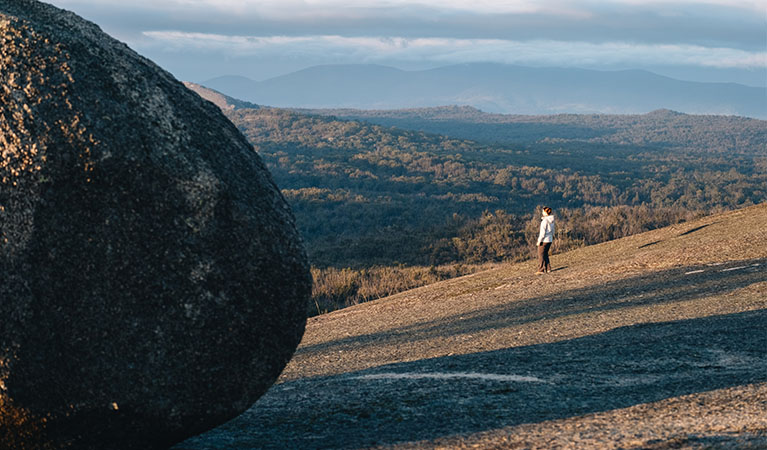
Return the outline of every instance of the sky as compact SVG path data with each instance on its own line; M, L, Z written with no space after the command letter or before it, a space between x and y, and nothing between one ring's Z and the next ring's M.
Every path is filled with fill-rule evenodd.
M381 64L411 71L461 63L488 62L539 67L573 67L604 70L644 69L675 78L697 81L736 82L753 86L767 86L767 2L760 0L609 0L605 1L523 0L133 0L52 0L53 5L73 11L101 26L104 30L183 80L201 82L223 75L241 75L258 81L321 64Z

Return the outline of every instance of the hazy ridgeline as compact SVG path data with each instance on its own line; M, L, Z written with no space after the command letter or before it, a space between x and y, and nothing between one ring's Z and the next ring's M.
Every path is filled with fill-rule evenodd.
M240 99L267 105L298 108L336 108L381 109L431 107L442 105L473 105L485 111L510 114L558 114L564 111L576 112L607 111L622 114L650 111L663 107L698 114L733 114L752 117L767 118L764 104L765 88L730 83L693 82L674 79L641 70L604 71L569 68L538 68L499 64L469 63L424 70L406 71L379 65L325 65L313 67L258 82L242 77L225 76L205 81L206 86Z
M464 108L389 112L386 120L396 115L397 128L268 108L227 111L227 115L255 145L293 209L314 267L314 298L308 309L316 314L473 271L483 264L529 259L539 223L537 208L544 204L554 207L558 222L558 236L554 251L600 242L675 223L709 213L763 202L767 196L767 122L737 117L692 116L663 111L634 116L508 116L488 115ZM403 129L407 127L442 132L453 137ZM372 113L370 120L380 120L387 112Z

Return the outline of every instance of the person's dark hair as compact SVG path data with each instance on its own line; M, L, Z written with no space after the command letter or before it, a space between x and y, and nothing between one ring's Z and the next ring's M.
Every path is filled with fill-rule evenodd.
M552 213L552 209L549 207L544 207L542 208L546 213L546 214L550 215Z

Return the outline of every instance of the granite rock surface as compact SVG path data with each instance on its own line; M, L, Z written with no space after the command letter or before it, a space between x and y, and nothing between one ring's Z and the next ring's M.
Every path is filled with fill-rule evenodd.
M72 13L33 0L0 0L0 448L163 449L241 414L272 385L292 355L304 332L306 303L312 285L307 260L289 208L255 150L213 104L203 100L157 66Z

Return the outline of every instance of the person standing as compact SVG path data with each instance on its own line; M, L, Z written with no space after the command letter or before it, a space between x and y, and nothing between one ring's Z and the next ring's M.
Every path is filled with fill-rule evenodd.
M542 217L538 239L537 238L538 257L539 263L536 275L552 272L549 258L549 251L552 244L555 231L555 223L551 207L544 207L542 210Z

